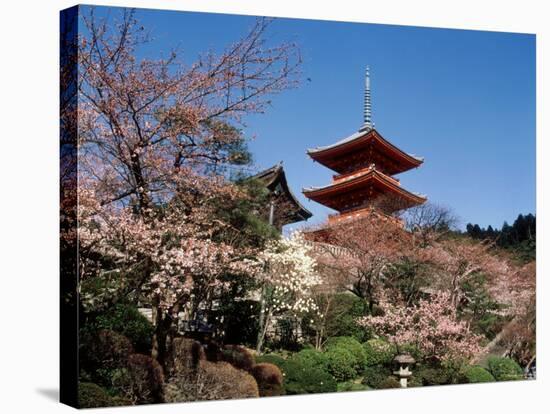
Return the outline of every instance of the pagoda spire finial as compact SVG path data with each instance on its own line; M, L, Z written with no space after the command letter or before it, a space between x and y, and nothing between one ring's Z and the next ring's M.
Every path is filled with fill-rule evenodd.
M366 67L365 80L364 103L364 122L361 130L367 130L372 129L374 125L372 122L372 108L371 103L370 80L370 70L369 66Z

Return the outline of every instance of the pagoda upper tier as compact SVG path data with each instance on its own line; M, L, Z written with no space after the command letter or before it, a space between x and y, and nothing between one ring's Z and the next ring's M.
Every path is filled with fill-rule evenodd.
M340 174L344 175L364 168L372 164L376 165L377 169L387 175L393 175L418 167L423 163L423 159L407 153L403 151L385 139L378 131L373 128L363 128L350 136L331 145L309 149L307 152L312 159Z

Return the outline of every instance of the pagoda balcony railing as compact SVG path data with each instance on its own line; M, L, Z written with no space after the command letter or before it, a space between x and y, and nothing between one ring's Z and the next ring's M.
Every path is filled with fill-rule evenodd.
M372 214L375 210L371 206L367 206L369 207L360 208L340 213L336 213L328 215L328 224L330 225L344 222L363 218L368 216ZM380 217L402 227L405 225L404 220L386 214L382 214L378 213Z
M366 173L371 170L376 170L375 166L372 165L367 167L347 173L343 174L339 174L333 175L333 184L339 183L341 182L350 180ZM400 185L399 179L386 175L389 180L394 182L396 185Z

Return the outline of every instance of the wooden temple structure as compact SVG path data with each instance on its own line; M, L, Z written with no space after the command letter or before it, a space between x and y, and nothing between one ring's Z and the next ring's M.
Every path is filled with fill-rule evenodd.
M305 208L297 199L289 187L283 167L282 162L251 177L251 179L255 179L263 183L270 193L270 200L269 207L266 211L265 217L270 223L281 231L284 225L306 220L312 216L312 213Z
M360 129L350 136L331 145L310 149L306 152L313 160L334 171L331 184L320 187L303 188L303 193L307 198L338 211L328 216L328 225L343 224L348 221L361 218L373 213L402 225L401 221L394 217L394 213L423 203L428 199L424 196L411 192L401 186L399 179L394 176L417 167L423 163L423 159L405 152L386 139L375 129L371 119L371 101L369 68L367 67L365 82L364 123Z

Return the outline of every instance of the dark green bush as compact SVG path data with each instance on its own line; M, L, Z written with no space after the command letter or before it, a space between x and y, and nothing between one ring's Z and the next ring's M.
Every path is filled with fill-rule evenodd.
M101 330L94 336L90 335L86 336L86 340L81 342L81 365L83 370L89 373L89 378L95 383L109 387L111 384L111 377L114 370L121 368L125 366L129 355L133 353L133 347L129 340L124 336L116 332L108 330Z
M284 386L286 394L297 394L320 393L334 392L337 391L337 384L333 377L329 374L320 369L305 366L296 361L292 361L288 360L283 366Z
M338 381L346 381L354 378L358 376L357 359L348 348L340 347L332 347L325 353L327 360L328 369L331 375Z
M383 381L379 384L378 389L401 388L399 381L394 377L392 376L389 376Z
M79 383L78 390L78 404L79 408L91 408L106 407L114 405L113 403L113 399L109 396L105 390L96 384L83 382Z
M369 339L364 345L365 358L367 366L371 366L387 364L391 364L397 352L395 346L381 339Z
M461 371L460 378L460 382L467 383L478 383L493 382L496 380L491 373L487 370L480 366L467 366Z
M373 366L367 366L363 372L363 378L362 383L369 386L373 388L378 388L381 383L390 376L391 376L392 372L390 368L386 366L382 365L375 365Z
M494 377L498 381L505 381L518 380L523 379L523 371L519 365L513 360L509 358L492 356L488 358L488 367L490 372Z
M349 351L352 356L352 363L353 367L357 375L361 372L365 364L366 360L366 353L364 348L362 344L353 337L336 337L328 340L325 346L327 353L331 352L333 350L337 350L341 349Z
M293 355L290 360L296 361L300 363L305 366L316 368L326 371L328 370L328 366L327 359L325 354L314 349L305 349Z
M137 352L149 353L151 346L151 342L154 328L145 316L141 314L134 305L126 304L117 304L96 318L95 323L98 330L106 329L117 332L127 337L132 343Z
M451 379L448 370L442 367L430 367L420 367L412 370L413 374L412 376L424 385L428 386L433 385L440 385L447 384L451 383Z

